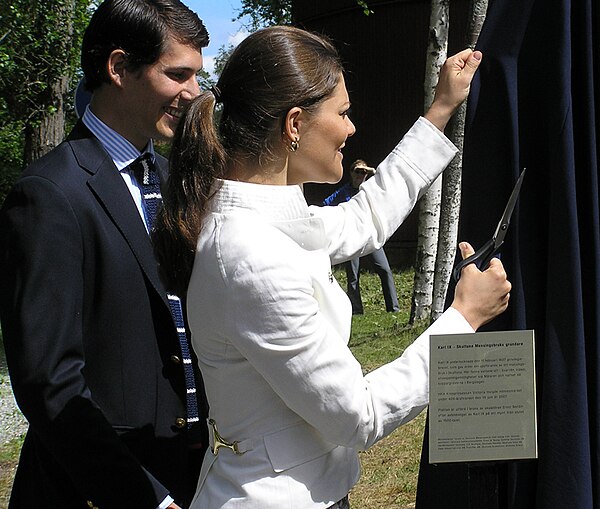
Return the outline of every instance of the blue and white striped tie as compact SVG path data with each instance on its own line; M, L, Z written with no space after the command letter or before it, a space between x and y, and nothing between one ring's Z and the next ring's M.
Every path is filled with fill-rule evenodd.
M175 295L167 294L171 312L177 331L181 351L186 383L187 423L188 428L199 421L195 377L186 332L180 298ZM155 217L162 203L159 178L150 153L145 153L130 165L141 188L148 230L152 231Z

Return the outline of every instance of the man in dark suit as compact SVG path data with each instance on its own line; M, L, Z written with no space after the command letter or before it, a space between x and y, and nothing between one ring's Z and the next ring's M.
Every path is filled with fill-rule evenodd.
M19 405L30 424L13 486L9 508L53 507L114 509L123 507L145 509L185 507L193 494L204 446L206 408L201 379L197 378L199 417L188 420L183 356L165 288L161 282L148 233L148 215L139 181L128 166L142 153L148 153L165 177L166 160L154 152L152 139L168 140L173 136L182 108L199 93L196 74L202 67L201 49L208 44L208 34L200 19L178 0L105 0L96 11L83 39L82 64L87 84L93 95L91 104L66 141L26 170L7 198L0 214L0 315L12 385Z

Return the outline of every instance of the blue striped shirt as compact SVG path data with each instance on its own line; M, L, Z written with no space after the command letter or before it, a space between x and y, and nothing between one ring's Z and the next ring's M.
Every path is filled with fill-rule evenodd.
M85 125L98 139L113 161L117 169L120 173L128 188L137 207L141 217L148 230L148 225L142 199L141 188L133 175L124 169L142 154L134 145L95 116L88 105L83 115L82 120ZM147 152L151 154L153 161L155 158L155 154L152 140L150 139L143 152Z

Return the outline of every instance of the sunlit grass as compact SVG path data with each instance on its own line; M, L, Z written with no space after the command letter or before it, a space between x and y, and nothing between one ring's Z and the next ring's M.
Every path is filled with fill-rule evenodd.
M414 506L425 418L424 413L413 421L397 430L367 451L360 454L362 471L361 479L350 494L351 508L356 509L402 509ZM408 327L414 272L409 270L394 274L400 307L400 313L387 313L379 279L376 274L362 273L360 279L361 293L365 314L353 316L352 332L350 346L354 354L361 363L366 373L398 357L403 351L425 328L424 323L414 327ZM345 271L338 269L333 272L344 290L346 283Z

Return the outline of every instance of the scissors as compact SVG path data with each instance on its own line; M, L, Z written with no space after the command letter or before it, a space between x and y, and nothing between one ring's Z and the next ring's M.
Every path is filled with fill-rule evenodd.
M514 187L502 216L491 239L486 243L472 255L458 263L454 268L452 273L456 283L460 278L462 269L468 264L475 263L478 268L483 271L487 268L491 260L499 251L504 242L505 238L521 187L525 173L525 169L523 169Z

